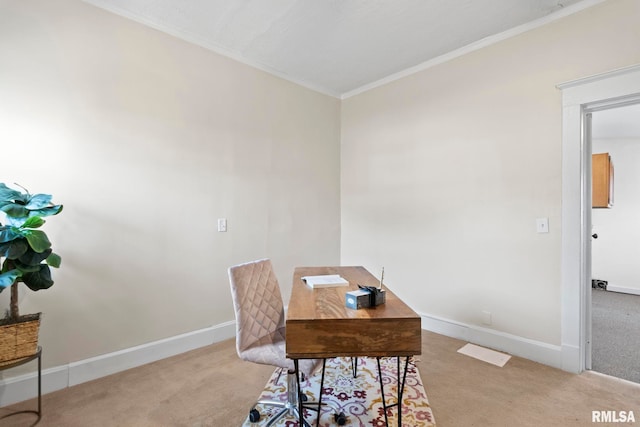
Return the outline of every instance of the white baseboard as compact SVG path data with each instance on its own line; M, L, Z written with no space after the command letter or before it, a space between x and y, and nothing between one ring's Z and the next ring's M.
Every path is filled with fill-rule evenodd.
M640 295L640 289L639 289L617 286L609 284L606 290L609 291L623 293L636 295Z
M51 392L109 375L231 338L235 336L235 322L231 321L219 325L142 345L53 368L42 370L42 394ZM557 368L574 371L571 367L563 366L563 348L545 343L490 329L425 314L421 314L423 329L501 351ZM35 372L0 381L0 407L37 397L37 374Z
M521 357L554 367L567 370L562 364L562 347L482 327L467 324L431 315L421 314L422 322L422 328L430 331L503 352L516 356Z
M560 368L568 372L577 374L583 372L585 367L584 355L581 354L579 346L563 344L562 347L562 365Z
M44 394L82 383L189 351L231 338L235 336L235 320L214 326L123 350L56 367L46 369L42 371L42 393ZM9 405L37 397L37 371L27 374L5 379L0 379L0 407Z

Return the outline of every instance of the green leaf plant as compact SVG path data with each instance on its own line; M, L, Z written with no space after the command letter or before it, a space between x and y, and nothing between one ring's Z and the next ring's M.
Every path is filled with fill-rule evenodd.
M7 288L11 288L10 308L8 314L10 321L19 319L18 298L18 284L22 282L33 291L50 288L54 283L51 277L50 267L58 268L61 263L61 257L51 250L51 243L45 232L40 229L46 222L43 217L56 215L62 211L63 205L55 205L51 202L52 196L45 194L31 194L25 189L21 187L24 192L7 187L4 183L0 183L0 211L4 212L5 222L0 224L0 292Z

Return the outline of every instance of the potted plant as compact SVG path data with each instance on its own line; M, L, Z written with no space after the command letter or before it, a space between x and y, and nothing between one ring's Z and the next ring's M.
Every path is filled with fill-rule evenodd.
M0 320L0 362L21 358L34 354L37 348L38 331L41 313L20 316L18 305L18 284L23 283L33 291L50 288L53 284L50 267L60 267L61 257L52 251L50 242L45 232L39 229L45 222L44 217L58 214L62 211L63 205L55 205L51 202L52 196L47 194L31 194L25 189L21 187L24 192L7 187L4 183L0 183L0 209L4 214L4 220L0 221L0 292L7 288L11 288L10 306L4 319Z

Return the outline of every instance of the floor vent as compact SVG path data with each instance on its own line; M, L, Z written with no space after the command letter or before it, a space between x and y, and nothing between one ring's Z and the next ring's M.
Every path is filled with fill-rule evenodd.
M608 285L608 281L604 280L592 279L592 288L597 289L601 289L606 290Z

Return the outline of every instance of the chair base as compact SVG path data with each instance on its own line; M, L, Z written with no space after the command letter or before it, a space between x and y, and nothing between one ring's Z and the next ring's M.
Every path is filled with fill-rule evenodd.
M285 416L295 417L296 421L300 418L299 409L298 411L300 395L296 379L296 372L292 370L288 371L287 380L287 401L285 402L270 400L260 400L255 403L250 412L256 410L256 406L260 405L278 407L283 409L272 417L265 426L270 427L280 419ZM304 408L316 411L319 411L320 402L311 401L307 401L302 397L303 402L302 404ZM310 424L303 420L306 427L310 427Z

